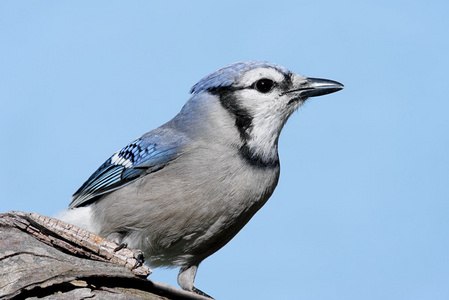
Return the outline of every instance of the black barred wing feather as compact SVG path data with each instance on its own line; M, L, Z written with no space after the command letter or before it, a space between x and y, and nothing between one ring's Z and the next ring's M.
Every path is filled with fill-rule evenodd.
M145 138L139 138L113 155L95 172L90 177L78 190L72 197L72 201L68 208L74 208L87 205L97 200L97 197L122 187L136 180L150 170L150 172L160 168L178 155L178 151L179 145L159 146L158 143L145 141Z

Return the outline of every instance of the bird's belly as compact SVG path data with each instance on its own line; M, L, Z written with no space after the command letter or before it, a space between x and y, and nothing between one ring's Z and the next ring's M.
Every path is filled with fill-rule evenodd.
M218 250L233 238L270 197L278 181L279 168L264 169L256 167L244 168L237 164L220 164L231 167L211 169L199 166L194 169L177 164L175 169L167 167L157 172L147 175L134 184L123 188L105 196L95 207L95 218L98 224L108 224L108 228L102 228L101 233L104 237L115 232L126 232L125 240L131 248L137 248L144 251L147 262L153 266L180 266L193 263L198 263ZM119 216L113 214L120 211Z

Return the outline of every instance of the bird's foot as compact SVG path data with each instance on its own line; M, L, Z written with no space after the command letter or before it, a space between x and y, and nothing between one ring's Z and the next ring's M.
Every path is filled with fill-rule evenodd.
M135 254L136 263L135 264L133 267L133 269L137 268L143 265L145 261L144 254L140 249L134 249L133 251Z
M112 251L117 252L124 248L127 248L127 243L121 243Z
M133 253L134 251L134 257L136 260L136 262L132 269L135 269L143 265L145 261L144 254L142 250L138 249L130 249ZM114 250L114 252L120 251L121 249L126 248L127 248L127 243L120 243Z
M197 264L193 265L190 265L182 267L181 268L178 275L178 283L181 287L184 290L192 292L199 295L213 299L211 296L198 289L194 286L194 281L198 266Z
M199 295L204 296L209 298L214 299L214 298L200 290L195 287L193 287L192 292L193 292Z

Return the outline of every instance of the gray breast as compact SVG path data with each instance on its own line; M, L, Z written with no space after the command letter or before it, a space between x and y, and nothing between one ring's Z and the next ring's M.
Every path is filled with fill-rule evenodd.
M107 228L100 228L101 235L106 236L115 232L124 232L128 235L125 240L132 247L138 248L144 251L147 259L152 266L167 265L181 265L202 260L222 247L241 229L270 197L278 181L279 168L262 168L248 165L236 152L235 145L224 146L200 141L188 146L176 161L128 186L107 195L96 204L94 208L97 225L108 224ZM113 215L118 211L123 216Z

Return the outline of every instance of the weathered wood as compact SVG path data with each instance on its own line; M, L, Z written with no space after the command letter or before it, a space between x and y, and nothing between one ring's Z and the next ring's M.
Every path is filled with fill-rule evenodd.
M0 214L0 299L153 299L209 299L198 295L178 289L168 285L147 280L146 277L151 274L151 270L145 265L134 267L137 263L134 252L125 248L115 252L116 244L87 231L59 220L33 213L15 212Z

